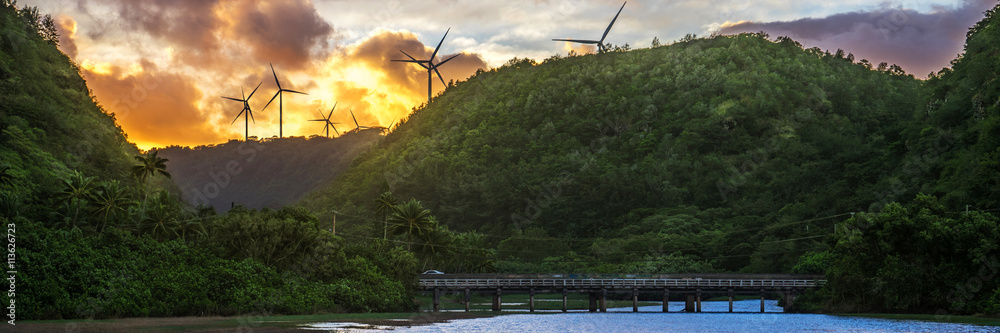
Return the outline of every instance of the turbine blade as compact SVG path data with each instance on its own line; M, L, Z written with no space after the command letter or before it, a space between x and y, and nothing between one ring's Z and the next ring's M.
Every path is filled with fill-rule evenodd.
M311 120L307 120L310 121L326 121L326 119L313 119Z
M584 44L597 44L601 41L589 40L567 39L551 39L554 41L559 41L572 42Z
M270 103L281 94L281 90L279 90L265 106L260 110L262 110L266 109L267 105L268 107Z
M438 70L436 65L434 68L434 71L437 75L441 81L444 87L447 87L447 83L444 81L442 76Z
M340 134L340 133L336 128L336 127L331 124L331 126L334 130L336 134L337 132L338 137Z
M281 89L280 82L279 82L275 72L273 68L273 64L269 64L272 70L272 73L276 82L277 86L280 92Z
M435 58L447 35L450 30L450 28L449 27L444 36L437 46L429 59L429 62L432 62Z
M245 110L246 109L242 110L241 111L237 116L236 116L231 124L231 125L235 123L236 120L238 120L238 118L242 115Z
M247 109L247 113L250 117L254 124L255 124L255 120L253 116L252 112L248 107Z
M257 90L262 83L262 82L258 84L258 85L253 91L246 99L247 100L249 100Z
M281 91L285 91L288 92L301 94L308 95L307 93L297 91L288 89L284 89Z
M243 100L229 97L222 97L222 98L231 100L241 102L243 102Z
M334 111L336 107L338 102L335 102L335 105L332 107L330 112L326 118L328 121L329 119L332 115L332 114Z
M435 65L435 68L442 65L447 62L461 55L462 54L457 54Z
M605 39L624 7L627 2L628 1L624 2L622 6L611 22L602 36L601 40L600 38L600 43L603 44L604 39Z
M357 122L356 118L353 113L353 110L350 111L350 112L352 116L352 118L356 125L356 127L360 127Z

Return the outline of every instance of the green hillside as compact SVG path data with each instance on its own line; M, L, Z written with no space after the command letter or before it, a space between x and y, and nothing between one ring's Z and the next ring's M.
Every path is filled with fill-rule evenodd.
M168 176L173 169L185 169L152 152L142 155L95 100L73 62L57 49L58 37L50 16L40 16L35 7L16 8L14 1L0 0L0 217L5 230L6 278L10 288L3 298L8 324L21 324L23 320L183 316L299 314L341 312L404 311L414 308L411 292L417 271L415 257L393 244L347 243L323 228L315 217L301 209L253 210L239 207L222 216L186 205L165 189L178 189ZM340 146L360 147L374 135L355 134Z
M296 137L245 142L234 140L223 144L190 148L173 146L158 150L160 156L169 159L166 164L175 182L182 192L185 201L193 206L205 205L214 207L217 212L227 212L234 203L250 208L269 208L276 209L292 204L315 189L327 186L334 178L348 168L355 157L381 138L381 132L378 128L357 132L352 132L336 138L314 137L310 138Z
M397 198L420 200L442 223L456 230L479 230L501 247L501 257L540 259L575 254L615 263L639 262L677 252L711 261L715 270L788 271L804 250L825 249L821 239L851 212L867 210L878 198L878 189L900 157L889 154L916 107L920 82L897 68L876 70L869 64L851 62L854 56L832 55L816 49L803 50L799 44L783 37L774 43L758 33L685 40L669 46L604 54L547 59L541 63L517 59L500 68L479 74L451 87L428 107L417 111L330 187L305 199L305 206L315 209L330 207L355 213L361 234L380 193L391 190ZM525 249L552 245L543 236L555 236L567 243L561 250L531 252ZM807 223L799 221L837 215Z
M129 185L136 185L129 172L133 162L132 156L138 154L138 149L126 140L126 136L115 123L114 115L108 113L95 103L77 67L53 45L58 41L51 18L39 16L37 10L17 13L5 8L0 18L0 132L0 167L7 167L5 173L11 183L0 191L7 215L16 210L22 214L30 214L45 205L44 193L54 193L61 189L62 179L70 175L72 170L78 170L89 176L95 176L102 180L120 179Z

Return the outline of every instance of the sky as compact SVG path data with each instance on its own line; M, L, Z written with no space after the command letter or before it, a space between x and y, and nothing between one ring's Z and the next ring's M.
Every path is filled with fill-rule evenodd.
M463 81L480 69L496 68L514 57L542 60L556 54L595 52L591 46L550 41L554 38L598 39L623 2L606 0L512 0L497 2L470 0L381 1L367 0L20 0L56 18L60 35L60 49L76 62L101 106L114 114L130 140L143 149L173 145L188 146L215 144L249 136L267 138L279 135L278 99L267 105L277 91L273 69L283 88L308 93L283 95L281 126L283 136L322 135L323 123L308 120L324 117L333 109L331 120L341 132L355 128L352 111L360 126L389 126L427 101L427 71L415 64L389 61L405 58L400 49L419 59L427 59L448 30L436 60L460 55L439 68L445 81ZM841 49L874 63L898 64L919 78L943 68L961 52L967 29L982 18L984 11L996 5L996 0L882 1L843 0L838 2L806 0L716 1L690 0L668 1L628 1L605 42L637 48L649 46L655 36L665 45L688 34L703 35L766 31L773 37L789 36L808 46L833 51ZM241 88L248 95L260 83L249 103L254 112L247 134L240 112L244 105L221 97L242 98ZM436 76L432 87L435 95L445 89Z

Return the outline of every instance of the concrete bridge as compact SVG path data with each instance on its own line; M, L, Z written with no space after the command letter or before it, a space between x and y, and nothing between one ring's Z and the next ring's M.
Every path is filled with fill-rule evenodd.
M658 275L606 275L584 274L549 275L446 274L427 274L420 276L419 285L421 292L433 294L433 311L440 311L440 294L464 292L464 303L466 312L470 309L469 302L471 293L492 294L492 311L502 311L502 298L504 294L525 293L529 294L529 310L533 312L535 308L534 296L539 293L561 293L563 301L562 311L567 312L568 293L587 293L589 297L589 312L607 312L606 299L609 293L630 294L634 312L638 312L639 294L662 296L662 311L667 313L671 295L683 295L686 312L701 312L702 297L708 294L729 296L729 313L733 311L733 295L760 295L761 305L760 311L764 312L765 294L781 294L784 301L784 310L789 311L794 305L794 300L797 294L807 289L820 287L826 283L825 277L820 275L732 274L680 274Z

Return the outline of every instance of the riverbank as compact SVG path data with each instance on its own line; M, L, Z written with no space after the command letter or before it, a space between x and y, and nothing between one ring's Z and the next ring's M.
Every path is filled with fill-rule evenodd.
M97 332L123 333L140 331L145 332L191 332L212 333L231 332L235 330L272 333L287 332L303 332L301 325L322 322L335 322L356 323L358 328L370 326L413 326L444 322L453 320L491 317L506 313L480 312L471 313L459 312L420 312L418 313L365 313L277 316L198 317L144 318L132 318L101 320L59 320L18 322L15 329L19 332L76 332L80 333Z

